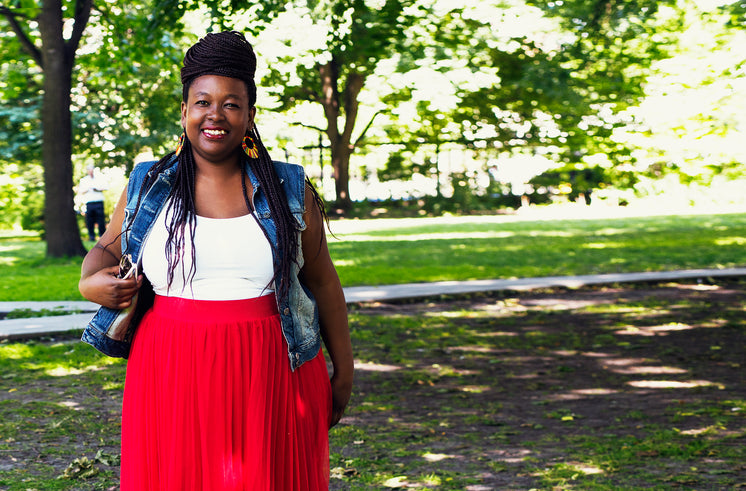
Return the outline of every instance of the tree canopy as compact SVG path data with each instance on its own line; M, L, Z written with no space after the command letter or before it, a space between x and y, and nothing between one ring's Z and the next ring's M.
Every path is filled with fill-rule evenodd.
M18 0L0 3L0 13L7 27L0 35L0 97L0 166L6 175L0 189L6 223L18 219L19 210L33 202L21 198L32 192L47 199L43 219L52 256L80 253L72 208L72 176L87 163L130 168L135 155L148 149L158 155L172 147L178 134L179 68L184 49L207 30L235 28L249 33L264 64L261 103L299 130L265 137L268 142L295 140L297 147L314 145L319 136L331 152L337 204L343 211L351 206L350 163L354 155L377 154L382 179L438 174L437 155L444 148L460 148L485 163L506 155L539 155L555 162L558 170L540 182L561 184L571 176L588 175L599 186L630 187L645 193L645 182L674 174L683 183L742 177L744 153L734 142L742 137L744 60L738 47L743 43L746 2L572 0L537 2L530 0L479 1L475 0L309 0L256 2L163 0L154 2Z

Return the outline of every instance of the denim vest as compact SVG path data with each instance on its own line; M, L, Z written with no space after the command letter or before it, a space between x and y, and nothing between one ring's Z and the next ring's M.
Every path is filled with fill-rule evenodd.
M299 232L297 261L292 263L292 276L288 295L284 298L276 297L284 337L287 342L291 371L318 355L321 345L317 304L311 293L299 280L298 274L304 263ZM139 163L130 175L127 193L127 200L121 238L122 250L132 255L132 262L138 264L142 246L170 194L177 166L177 158L172 158L167 167L143 195L139 212L135 215L139 192L144 179L156 161ZM113 340L105 334L121 311L101 306L84 331L82 340L109 356L128 358L130 342ZM274 162L275 169L287 198L291 212L302 230L306 227L302 217L304 209L305 183L304 170L298 165ZM276 225L270 214L269 203L248 163L243 163L253 187L252 200L258 220L270 241L276 266L283 251L279 250ZM281 277L279 273L275 279L275 291L279 292Z

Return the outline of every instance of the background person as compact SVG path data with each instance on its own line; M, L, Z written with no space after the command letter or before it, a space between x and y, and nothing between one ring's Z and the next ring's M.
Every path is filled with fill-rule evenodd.
M79 202L84 206L82 211L85 218L85 222L88 233L88 240L95 241L96 239L95 227L98 226L98 236L102 237L106 229L106 219L104 205L104 198L103 191L107 189L106 181L100 175L95 173L95 167L92 165L87 165L87 174L80 181L78 187Z
M182 123L184 130L178 149L156 162L141 163L133 170L127 187L115 209L109 229L83 261L80 288L85 298L103 305L83 334L83 340L108 353L121 349L129 356L123 402L121 489L126 490L327 490L329 475L328 428L340 421L352 389L353 362L344 295L325 240L323 206L300 166L272 162L255 127L255 54L240 32L208 34L187 51L181 73L183 86ZM117 342L106 336L120 310L130 306L136 292L141 300L151 285L156 297L130 341ZM118 262L125 252L143 271L129 279L118 279ZM330 381L321 347L322 338L334 370Z

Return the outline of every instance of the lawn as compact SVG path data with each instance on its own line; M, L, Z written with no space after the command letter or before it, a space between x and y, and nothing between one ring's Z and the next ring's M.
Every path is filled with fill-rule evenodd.
M721 214L573 220L512 220L499 217L485 217L479 220L404 219L400 220L365 220L333 223L332 228L342 230L330 238L330 249L344 286L371 285L450 280L490 279L563 275L738 267L746 265L746 214ZM45 259L45 244L35 237L6 238L0 239L0 301L43 300L81 300L77 287L80 259Z
M331 490L367 490L392 488L457 490L518 489L730 489L746 486L746 389L743 379L746 280L721 280L716 283L607 286L514 293L507 292L406 302L352 305L350 315L357 370L353 399L346 417L331 433ZM337 238L330 238L330 247L344 285L708 268L743 267L746 263L746 214L581 220L453 219L354 221L333 223ZM125 362L104 357L71 334L23 342L0 342L0 490L65 490L114 489L118 483L119 427ZM45 259L43 242L33 237L0 238L0 300L78 300L79 259Z
M743 381L746 280L731 279L710 283L639 284L439 298L428 301L354 305L350 314L357 369L353 395L347 415L330 434L332 490L419 489L456 490L527 489L735 489L746 485L746 386ZM0 345L0 490L112 490L117 484L121 401L125 363L102 356L72 336Z

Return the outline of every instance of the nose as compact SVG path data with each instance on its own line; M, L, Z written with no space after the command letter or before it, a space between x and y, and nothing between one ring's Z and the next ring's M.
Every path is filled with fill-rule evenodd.
M224 119L224 113L223 109L220 105L216 104L210 104L208 113L207 114L208 118L213 121L219 121Z

